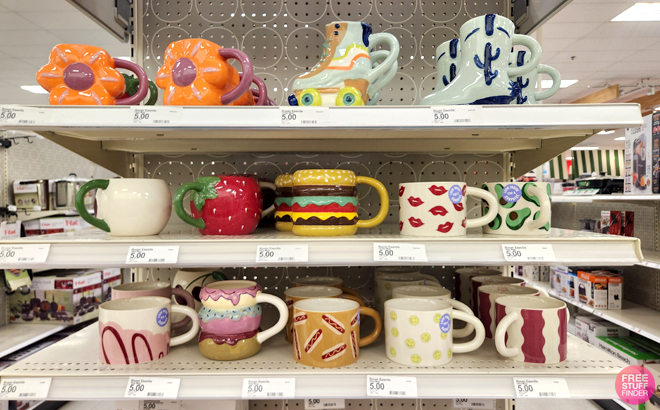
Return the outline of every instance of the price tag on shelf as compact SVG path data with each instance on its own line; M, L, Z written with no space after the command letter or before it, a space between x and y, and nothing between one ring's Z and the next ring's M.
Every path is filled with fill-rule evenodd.
M374 257L374 261L381 262L427 262L428 260L426 253L425 244L419 244L397 243L392 244L382 243L374 243L373 247Z
M3 378L0 384L0 399L18 400L46 399L47 398L52 379L50 378Z
M417 398L417 382L416 377L386 376L367 376L367 396L372 397L386 397L409 398Z
M432 124L451 125L472 125L478 123L480 120L482 108L481 106L448 106L444 107L431 107L432 119Z
M474 409L495 410L495 400L491 399L474 399L458 398L453 399L453 409L461 409L466 408L470 409Z
M269 399L280 398L295 398L295 378L244 378L243 381L242 398L265 398Z
M13 125L25 125L41 123L42 124L47 122L50 118L49 112L46 108L28 107L9 107L5 106L0 108L0 124Z
M554 262L556 259L552 245L548 244L538 244L516 245L504 245L503 243L502 247L504 259L509 262Z
M305 410L333 409L345 409L345 399L306 399L305 402Z
M328 107L305 107L303 108L280 108L281 124L283 126L301 126L320 125L329 122L329 111Z
M181 410L182 401L178 400L140 400L138 405L135 410ZM119 410L118 408L114 410Z
M129 398L148 398L177 399L180 383L180 378L151 378L129 377L124 397Z
M570 395L566 381L564 378L536 378L532 379L524 378L513 378L514 386L517 398L570 398Z
M9 264L42 263L46 262L51 244L26 244L24 245L6 245L0 246L0 264Z
M171 264L176 263L178 259L179 247L177 244L172 246L152 246L148 247L140 246L130 246L126 258L126 264L134 264L132 263L140 264L167 263Z
M256 261L257 263L280 262L308 262L308 244L297 244L295 245L285 245L269 246L259 245L257 248Z
M142 106L134 106L131 111L133 124L165 125L167 126L176 124L181 121L182 110L180 107L164 106L154 106L150 107Z

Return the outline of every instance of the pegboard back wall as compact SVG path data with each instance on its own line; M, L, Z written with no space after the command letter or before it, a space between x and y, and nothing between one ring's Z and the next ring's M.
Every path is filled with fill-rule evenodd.
M294 172L301 169L346 169L354 171L357 175L373 177L384 184L390 197L390 207L385 223L398 224L398 185L402 182L441 181L457 181L466 182L468 186L480 187L484 182L506 181L504 154L450 154L444 155L428 154L251 154L229 154L225 155L144 155L144 177L167 180L172 197L182 184L194 181L197 177L218 175L241 174L255 175L273 182L278 175ZM379 194L368 186L358 185L358 196L360 207L358 213L360 219L368 219L377 214L380 206ZM183 223L173 211L164 233L194 233L197 229ZM468 196L466 207L470 218L481 216L481 201ZM185 200L183 205L189 211L189 201Z
M453 400L449 399L410 399L406 400L388 399L347 399L345 402L345 410L427 410L454 409ZM305 410L305 400L249 400L249 410ZM506 400L495 400L495 405L494 410L503 410L507 409ZM463 410L471 410L467 408Z
M381 91L379 105L412 105L433 91L436 82L435 57L436 46L457 36L462 24L471 18L489 13L509 15L509 0L453 0L447 1L423 0L151 0L135 0L134 5L135 26L134 53L137 62L143 66L151 79L155 78L158 69L162 63L165 49L171 42L188 38L203 38L225 47L238 48L247 54L252 60L256 74L264 80L268 88L268 95L279 105L285 105L294 79L312 68L321 58L325 36L325 25L334 21L363 21L371 25L374 33L385 32L393 34L400 43L398 75Z

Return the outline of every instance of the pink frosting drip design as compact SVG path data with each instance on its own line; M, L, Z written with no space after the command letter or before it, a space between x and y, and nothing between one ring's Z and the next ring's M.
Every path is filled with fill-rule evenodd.
M479 294L480 299L479 304L479 317L484 326L485 330L485 337L493 339L493 330L494 318L491 318L490 310L492 306L489 294L481 292Z
M262 287L257 284L255 286L244 288L224 290L225 289L216 289L203 287L200 293L200 299L203 301L210 299L217 302L220 298L231 301L234 306L235 306L239 303L241 295L248 294L256 298L258 292L262 292Z
M124 329L118 324L114 322L104 323L100 322L100 348L102 355L102 360L107 364L135 364L142 363L154 360L154 354L159 358L166 356L169 352L169 347L170 335L169 330L161 334L154 334L145 330L138 331L129 329Z
M532 310L522 309L521 314L523 321L521 331L524 341L521 350L525 358L525 362L532 363L546 363L546 358L543 351L546 342L543 333L543 329L545 325L545 321L543 317L543 311L539 310Z
M214 343L219 345L223 344L227 344L231 346L236 345L239 341L252 338L257 335L261 329L257 329L253 331L237 334L222 335L218 335L202 331L199 336L198 341L201 342L207 339L212 339Z
M564 308L558 310L559 324L558 331L559 337L559 341L558 350L560 357L560 361L566 360L567 356L567 310Z
M261 321L261 315L254 317L244 316L238 320L226 319L214 319L207 321L200 321L200 324L202 331L218 335L243 333L247 332L251 332L259 328Z

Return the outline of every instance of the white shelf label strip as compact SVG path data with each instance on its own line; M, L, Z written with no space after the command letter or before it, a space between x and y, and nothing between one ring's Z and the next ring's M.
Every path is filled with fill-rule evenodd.
M128 398L175 399L177 398L180 384L180 378L151 378L129 377L124 397Z
M21 264L38 263L42 263L46 262L50 248L50 244L26 244L24 245L4 245L0 247L0 263L17 263Z
M425 244L396 243L392 244L384 243L374 243L373 247L374 257L374 261L381 262L427 262L428 260L426 253Z
M154 107L137 106L132 108L131 113L133 124L154 125L168 126L179 125L182 115L182 109L178 107L166 106L158 107L154 106Z
M316 107L292 108L280 108L281 126L287 127L288 126L315 126L329 123L330 117L329 107Z
M257 247L256 260L257 263L262 263L277 262L281 263L286 262L308 262L308 244L297 244L295 245L283 245L271 246L261 245Z
M24 107L0 107L0 124L13 125L43 124L50 122L52 112L46 108Z
M367 397L385 397L408 398L417 398L417 381L416 377L386 376L373 376L369 375L367 378L366 388L367 388Z
M458 398L453 399L453 409L474 409L495 410L495 399L476 399Z
M475 125L480 123L482 107L480 106L453 106L449 107L431 107L431 121L432 125Z
M504 258L507 262L554 262L556 259L553 248L551 244L538 244L516 245L508 245L502 244L502 247Z
M242 398L247 399L261 398L266 399L280 399L295 398L295 378L244 378L243 381Z
M345 409L345 399L306 399L305 402L305 410L331 409Z
M513 378L514 387L517 398L570 398L570 395L566 381L564 378Z
M127 252L126 263L129 264L172 264L176 263L178 259L179 247L177 244L172 246L153 246L149 247L139 246L131 246Z
M48 394L52 379L50 378L3 378L0 387L0 399L17 400L48 399Z

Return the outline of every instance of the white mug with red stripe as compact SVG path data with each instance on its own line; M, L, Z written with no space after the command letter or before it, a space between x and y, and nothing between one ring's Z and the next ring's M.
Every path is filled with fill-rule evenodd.
M553 298L541 296L504 296L496 299L496 311L497 325L494 339L497 350L503 356L519 362L532 363L555 364L567 359L567 325L569 317L569 313L565 303Z
M479 305L478 317L484 325L487 338L492 338L495 333L496 325L496 301L499 297L516 295L523 296L543 296L548 297L548 293L544 289L539 289L529 286L522 286L502 284L493 284L479 287L478 291L479 295Z
M478 315L479 309L479 297L478 290L481 286L485 285L500 284L508 284L515 285L524 286L525 280L521 278L513 277L507 277L490 275L488 276L477 276L471 278L473 295L472 296L472 304L467 306L471 307L475 315Z
M492 210L498 206L496 196L480 188L469 187L463 182L416 182L399 184L399 220L400 231L402 235L415 236L465 236L468 228L480 227L488 224L496 218L497 212ZM483 216L467 220L466 195L468 195L483 199L489 204L489 211Z

